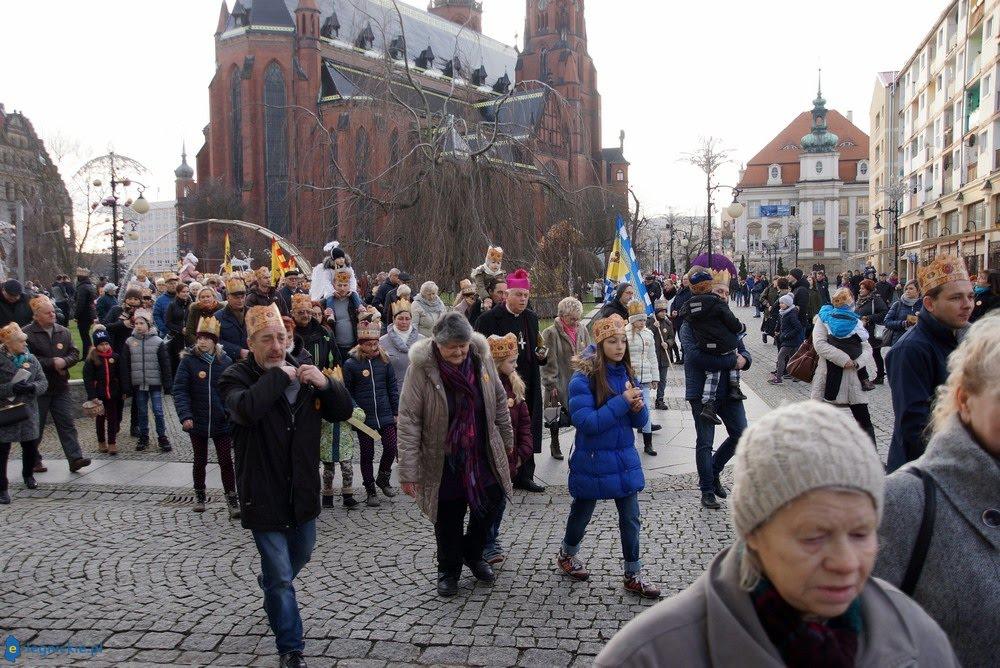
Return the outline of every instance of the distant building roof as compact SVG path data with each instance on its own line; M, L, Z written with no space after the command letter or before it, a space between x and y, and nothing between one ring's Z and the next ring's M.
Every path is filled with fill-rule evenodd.
M630 164L624 156L622 147L615 147L613 148L608 148L602 149L602 157L605 163L612 164L610 163L621 164Z

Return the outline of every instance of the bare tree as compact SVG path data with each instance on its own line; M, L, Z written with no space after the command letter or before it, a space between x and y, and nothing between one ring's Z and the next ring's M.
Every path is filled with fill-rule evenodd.
M706 249L711 254L721 249L721 243L713 244L712 231L713 222L712 217L714 205L713 200L713 193L723 186L713 182L716 173L719 168L730 161L731 150L721 148L721 139L711 137L705 138L700 138L700 145L696 151L682 154L682 159L692 165L699 168L706 176L706 216L705 220L706 236Z

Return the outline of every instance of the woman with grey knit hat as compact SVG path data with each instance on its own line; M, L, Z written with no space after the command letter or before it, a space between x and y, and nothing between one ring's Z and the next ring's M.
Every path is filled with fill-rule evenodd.
M959 666L945 633L917 604L886 582L870 577L878 549L877 528L882 514L884 482L882 466L867 437L855 421L829 404L811 401L785 406L771 412L744 432L736 452L735 483L729 506L738 541L715 557L705 573L686 590L640 615L617 634L596 659L596 666L658 666L682 659L683 666L731 666L872 667L911 665L942 667Z
M1000 619L994 608L1000 597L1000 315L991 315L975 323L948 360L948 382L940 389L931 421L931 437L923 456L888 477L886 483L886 516L879 531L882 547L874 572L909 593L946 631L963 666L997 666ZM929 539L921 561L916 545L923 526Z

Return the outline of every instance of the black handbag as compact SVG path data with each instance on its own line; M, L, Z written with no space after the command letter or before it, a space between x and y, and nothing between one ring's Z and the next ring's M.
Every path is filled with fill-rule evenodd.
M21 401L16 403L4 403L0 404L0 427L7 427L21 422L29 418L29 414L27 406Z

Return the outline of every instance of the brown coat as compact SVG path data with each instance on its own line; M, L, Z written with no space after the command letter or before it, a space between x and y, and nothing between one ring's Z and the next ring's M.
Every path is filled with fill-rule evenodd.
M574 372L571 360L593 342L590 333L584 324L578 325L577 336L577 344L576 349L563 329L557 322L542 331L543 344L549 351L547 364L541 368L542 383L544 388L543 401L549 403L553 387L558 391L559 395L558 401L568 410L568 386Z
M420 487L415 499L421 510L432 522L436 522L440 486L445 463L444 445L449 423L448 401L433 352L433 340L425 338L410 348L410 364L400 396L397 425L399 461L398 474L401 483L416 483ZM513 496L507 454L514 446L514 437L506 393L494 364L485 337L474 333L470 351L479 361L481 373L478 379L484 399L489 435L490 466L494 475L508 497Z

